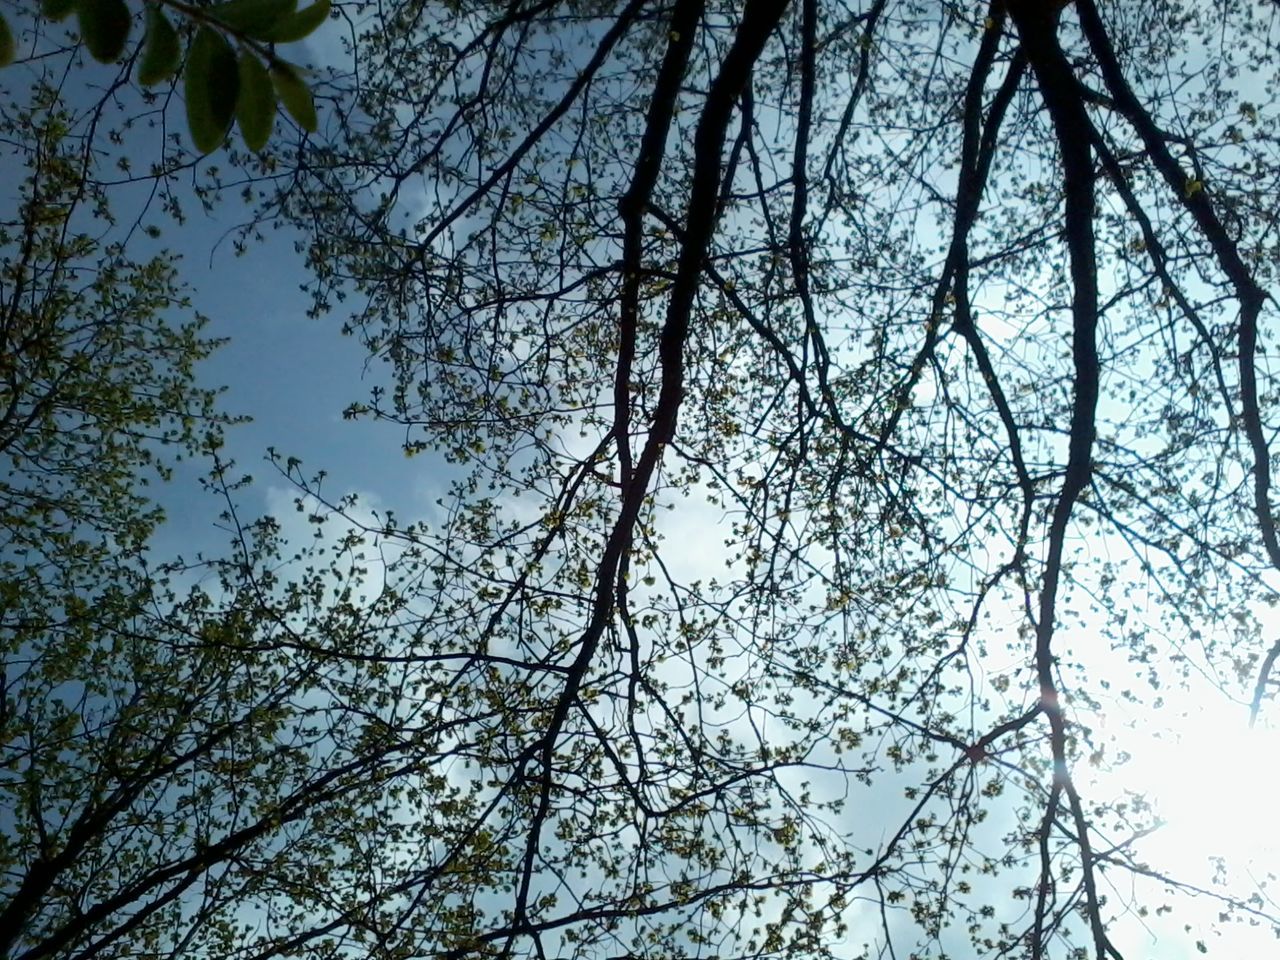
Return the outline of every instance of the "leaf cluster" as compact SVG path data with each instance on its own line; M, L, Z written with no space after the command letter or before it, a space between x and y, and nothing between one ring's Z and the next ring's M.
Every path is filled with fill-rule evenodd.
M300 67L276 55L275 46L305 40L329 18L331 0L319 0L299 9L297 0L234 0L201 7L174 0L149 0L142 4L145 23L144 36L136 58L136 79L145 88L168 82L182 69L189 131L196 150L206 154L221 147L234 120L249 150L261 151L270 139L278 103L306 133L316 131L317 118L313 99ZM86 49L98 62L113 63L125 56L135 17L125 0L42 0L40 13L55 23L75 14L77 31ZM18 42L8 21L0 14L0 67L14 62ZM183 35L169 17L175 13L193 34L184 52Z

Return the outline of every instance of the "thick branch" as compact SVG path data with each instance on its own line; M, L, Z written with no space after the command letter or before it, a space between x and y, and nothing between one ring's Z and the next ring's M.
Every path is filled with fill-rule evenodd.
M1144 108L1125 77L1108 34L1093 0L1080 0L1077 4L1082 29L1099 63L1108 90L1118 108L1136 129L1150 158L1184 208L1189 211L1233 287L1240 306L1238 333L1242 425L1250 447L1253 463L1254 508L1264 548L1272 567L1280 572L1280 542L1269 496L1272 483L1269 445L1265 435L1258 400L1257 371L1257 323L1267 294L1259 285L1213 205L1211 191L1198 183L1194 188L1148 111ZM1268 653L1256 684L1250 720L1255 721L1270 671L1280 654L1280 641Z
M1071 69L1057 39L1057 9L1033 0L1020 0L1008 6L1055 130L1061 155L1064 185L1064 230L1073 288L1072 308L1075 390L1070 427L1067 465L1050 524L1048 553L1041 590L1036 633L1035 661L1042 707L1050 724L1055 783L1041 829L1047 830L1055 817L1059 790L1066 794L1072 810L1080 856L1088 916L1098 960L1118 954L1106 934L1101 914L1087 821L1070 773L1066 752L1066 721L1055 676L1056 658L1053 649L1057 601L1067 529L1076 502L1089 483L1099 389L1099 362L1096 343L1099 309L1094 229L1095 177L1089 134L1092 125ZM1046 937L1040 908L1031 946L1033 959L1043 957ZM1042 868L1044 888L1050 881L1047 865Z
M714 216L720 185L723 147L733 109L769 36L777 26L787 5L786 0L753 0L746 5L740 25L719 72L708 91L695 136L694 169L682 248L659 345L659 359L662 381L649 432L597 570L591 617L579 642L578 652L551 716L540 748L541 780L538 804L529 831L513 917L513 935L523 932L528 923L528 901L542 829L550 810L554 755L559 736L604 633L612 619L617 578L625 555L630 550L636 525L665 446L674 438L684 387L684 351L696 292L715 226Z

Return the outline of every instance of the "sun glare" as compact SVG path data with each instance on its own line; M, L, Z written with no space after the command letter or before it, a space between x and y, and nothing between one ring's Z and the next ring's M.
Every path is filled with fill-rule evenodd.
M1138 740L1130 749L1134 759L1121 774L1128 789L1146 794L1164 824L1149 840L1146 847L1168 869L1187 868L1203 876L1218 857L1224 861L1229 875L1237 870L1266 871L1280 869L1280 838L1269 824L1274 813L1280 755L1280 731L1262 725L1249 729L1245 710L1216 707L1184 712L1170 728Z

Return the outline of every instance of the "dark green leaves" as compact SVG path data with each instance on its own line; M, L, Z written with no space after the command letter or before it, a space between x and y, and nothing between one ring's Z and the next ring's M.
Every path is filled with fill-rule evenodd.
M124 0L80 0L75 4L80 32L85 45L93 57L101 62L107 63L116 61L123 52L132 23L132 17Z
M318 0L309 6L295 12L280 21L265 39L279 43L286 43L298 41L310 35L326 20L330 11L330 0Z
M221 146L235 113L239 88L239 73L235 54L227 40L218 32L208 27L200 27L191 46L186 67L185 88L189 129L195 146L202 153L207 153Z
M281 102L292 118L308 133L318 128L315 105L299 68L276 57L270 45L300 41L322 26L331 11L331 0L316 0L299 10L297 0L232 0L207 6L191 6L171 0L144 0L146 30L138 60L137 81L144 86L158 85L173 77L182 65L183 38L165 11L165 7L195 24L196 32L188 53L185 74L188 125L196 149L205 154L222 144L233 119L237 120L247 147L257 152L266 145L272 130L277 102ZM57 22L76 12L82 41L94 58L105 63L118 61L126 48L133 18L126 0L39 0L41 15ZM13 62L17 42L7 21L0 15L0 67Z
M75 9L77 0L41 0L40 8L43 16L54 21L61 21L71 14Z
M239 127L247 147L255 152L263 149L269 138L273 127L276 105L276 93L268 70L252 52L243 49L239 59L239 95L236 106L236 115Z
M15 38L5 18L0 14L0 67L9 65L14 60L16 49Z
M297 6L297 0L231 0L207 8L207 14L239 33L258 40L269 41L273 32L293 14Z
M230 0L208 8L208 14L238 33L255 40L276 43L289 43L303 39L315 31L327 18L331 8L330 0L321 0L301 9L297 9L297 0Z
M311 93L293 65L280 61L271 67L271 76L280 99L289 114L305 132L314 132L317 127L317 116Z
M175 29L158 6L148 4L146 10L146 34L138 74L138 81L146 87L165 81L176 72L181 54L180 42Z

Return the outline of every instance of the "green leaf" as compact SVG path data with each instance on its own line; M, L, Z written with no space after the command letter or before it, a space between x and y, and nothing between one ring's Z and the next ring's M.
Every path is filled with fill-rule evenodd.
M270 137L274 123L276 104L276 94L269 71L250 50L242 50L239 60L239 94L236 107L236 114L239 127L247 148L256 152L263 149Z
M14 36L5 18L0 14L0 67L7 66L14 61L16 53L16 45Z
M272 42L283 43L295 42L309 36L327 19L331 8L330 0L318 0L311 5L293 13L279 24L266 38Z
M79 29L85 45L96 60L107 63L116 61L124 51L132 23L132 17L124 0L80 0L76 4Z
M77 0L41 0L40 8L43 16L54 21L61 21L71 14L75 10Z
M185 88L189 129L196 149L207 154L221 145L231 124L237 100L239 79L236 57L230 45L219 32L206 26L199 29L189 51L185 75Z
M296 9L298 0L231 0L209 7L205 12L236 31L260 40L270 40L270 34L280 26Z
M271 73L276 91L287 112L306 132L314 132L317 128L317 116L311 92L293 65L281 61L272 66Z
M146 33L138 73L138 81L145 86L155 85L171 77L178 68L181 52L178 34L158 5L148 4L146 8Z

